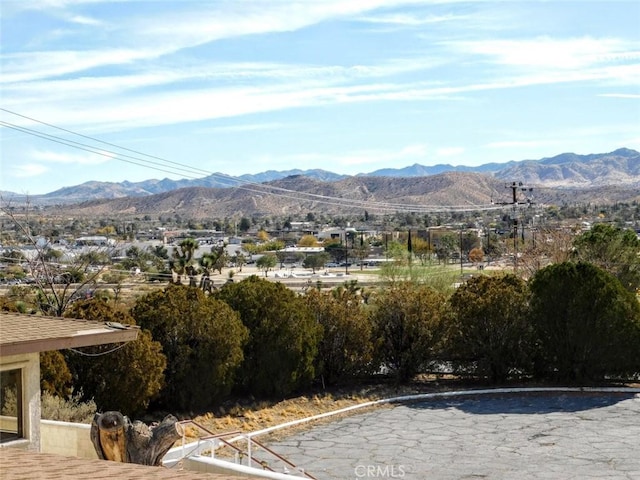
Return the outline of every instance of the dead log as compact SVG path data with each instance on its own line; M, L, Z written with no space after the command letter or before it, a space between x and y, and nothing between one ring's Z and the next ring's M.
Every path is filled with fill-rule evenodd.
M142 422L138 421L132 422L125 416L118 412L106 412L101 414L96 413L92 422L90 436L98 457L102 459L127 463L158 466L162 465L162 458L181 436L177 429L178 421L174 416L170 415L164 418L158 425L150 427Z

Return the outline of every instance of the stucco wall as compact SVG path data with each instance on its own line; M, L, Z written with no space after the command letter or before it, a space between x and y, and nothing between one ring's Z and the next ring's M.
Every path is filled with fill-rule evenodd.
M90 438L90 425L48 420L41 420L41 452L83 458L98 458Z

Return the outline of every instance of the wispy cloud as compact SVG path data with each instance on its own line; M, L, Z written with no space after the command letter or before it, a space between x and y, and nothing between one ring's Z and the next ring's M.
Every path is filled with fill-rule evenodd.
M70 164L84 166L89 166L101 164L107 162L110 158L114 158L114 156L108 152L100 151L100 154L86 153L74 153L46 150L33 150L28 155L32 160L37 161L39 165L46 164Z
M467 16L449 14L443 15L399 13L392 13L390 14L381 14L373 16L363 16L357 19L360 21L367 23L397 26L404 26L413 27L455 21L459 21L469 17Z
M395 5L407 3L428 4L434 2L344 1L316 2L221 2L204 9L201 4L188 2L178 11L162 7L144 17L139 12L130 19L125 15L109 46L102 48L93 44L86 50L47 50L5 54L0 59L3 65L2 83L5 104L34 109L68 125L90 125L93 130L109 130L223 118L303 107L386 101L459 101L478 92L574 82L608 82L612 85L631 85L640 80L639 47L633 43L614 38L576 38L492 39L480 41L441 41L429 45L428 55L413 54L406 58L389 58L352 65L330 64L301 64L281 62L232 62L210 61L190 55L178 61L172 54L191 47L243 35L297 30L329 19L358 18L371 22L412 25L452 20L456 16L392 11ZM435 71L446 66L460 67L471 63L485 63L488 67L466 82L464 76L439 77ZM53 0L42 4L65 9L82 2ZM74 13L68 18L91 23L92 17ZM120 66L108 75L93 74L107 66Z
M127 64L135 61L159 56L162 52L157 50L149 51L134 49L115 49L108 48L99 50L89 50L41 51L22 53L4 54L0 56L0 61L3 66L3 75L0 81L4 84L29 81L60 76L104 66Z
M30 105L28 110L37 109L42 119L53 118L65 125L82 125L99 130L109 130L226 118L303 107L386 101L406 101L460 100L469 95L484 91L510 89L557 83L608 81L620 81L624 74L618 74L618 66L604 70L561 71L505 76L491 81L454 85L435 85L422 82L356 82L352 84L328 80L324 82L293 77L290 81L242 87L203 84L200 88L155 89L142 92L134 91L128 92L126 78L115 78L112 86L108 78L98 79L81 79L47 85L24 85L6 88L5 106ZM132 76L133 85L162 83L164 76ZM78 96L74 87L83 83L94 86L83 90L84 94ZM91 93L100 90L100 83L104 83L103 95L98 96Z
M476 41L465 41L443 42L447 46L460 53L465 53L473 56L484 57L489 61L497 64L514 67L547 68L570 70L606 63L622 61L637 61L640 57L639 45L616 38L592 38L588 37L563 39L547 37L539 37L531 39L500 39Z
M278 123L274 122L272 123L261 123L220 126L196 129L194 133L200 134L205 133L236 133L256 131L275 130L286 126L282 123Z
M68 16L67 20L73 23L82 25L95 26L103 25L103 22L95 18L82 15L73 15L69 17Z
M47 166L41 164L35 163L25 163L27 164L15 165L11 167L13 176L20 178L27 178L34 177L42 175L46 173L50 170Z
M640 99L640 94L615 93L610 93L606 94L601 94L597 96L604 97L613 98L634 99Z
M101 2L52 0L32 3L29 8L42 10L71 23L91 26L100 30L75 33L86 41L77 43L74 50L58 49L54 43L37 51L17 53L0 57L6 70L3 81L24 81L70 74L104 66L129 65L135 62L167 57L178 52L222 40L251 35L292 32L331 19L348 18L383 7L387 8L414 2L407 0L394 1L382 0L324 0L320 2L293 1L279 2L211 2L204 7L200 2L183 2L180 9L170 8L170 3L158 3L158 8L152 11L123 5L123 14L109 21L73 12L72 7L80 4ZM105 35L109 38L108 46L99 47L99 39Z

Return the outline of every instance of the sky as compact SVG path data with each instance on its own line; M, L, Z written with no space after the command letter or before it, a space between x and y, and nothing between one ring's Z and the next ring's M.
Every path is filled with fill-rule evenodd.
M549 157L566 152L582 154L608 152L623 147L640 150L640 1L562 1L296 0L124 1L79 0L2 0L0 7L0 190L35 195L90 181L135 182L150 179L200 178L216 172L231 175L254 174L269 170L318 169L353 175L385 168L440 164L469 165Z

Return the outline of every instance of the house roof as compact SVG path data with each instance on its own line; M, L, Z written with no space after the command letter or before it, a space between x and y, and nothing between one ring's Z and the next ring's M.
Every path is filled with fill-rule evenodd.
M227 475L211 473L203 473L191 471L116 462L103 460L61 456L52 454L36 453L14 448L0 448L0 479L5 480L56 479L92 480L120 479L201 480L237 480L238 477Z
M5 312L1 312L0 317L0 356L40 352L131 341L136 339L139 331L139 327L112 322L103 322L56 317L51 317Z

